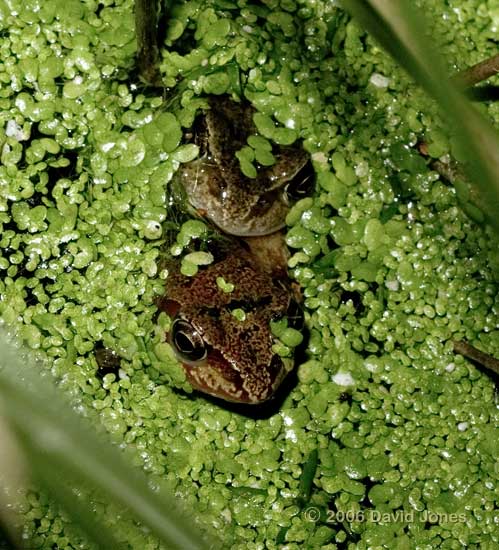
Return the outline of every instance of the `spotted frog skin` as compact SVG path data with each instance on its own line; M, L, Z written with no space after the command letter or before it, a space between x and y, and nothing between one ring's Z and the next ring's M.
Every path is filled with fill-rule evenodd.
M169 341L182 363L188 380L194 388L224 400L241 403L256 404L266 401L273 395L294 364L288 359L283 359L272 351L274 339L270 329L270 321L285 316L291 311L296 311L296 303L288 288L256 265L252 254L238 244L233 244L215 258L214 262L201 270L193 277L184 276L174 267L167 278L165 296L158 306L174 319L168 337ZM232 292L224 292L216 282L221 276L227 284L234 284ZM244 311L244 317L235 318L235 310Z
M179 262L172 261L166 283L165 296L158 305L161 310L166 311L173 320L168 339L184 368L188 380L195 389L222 399L238 403L259 404L271 398L293 366L292 358L282 358L271 349L276 342L271 332L270 321L288 317L288 326L301 317L295 294L287 278L287 251L281 232L289 206L284 188L296 180L307 181L310 177L305 170L309 159L300 147L274 147L273 153L277 163L270 167L259 166L256 179L245 177L241 172L235 152L246 145L248 136L256 133L252 118L254 112L250 106L233 102L227 98L216 97L210 100L210 108L195 125L195 140L200 146L200 158L182 166L177 174L191 204L223 232L232 236L225 239L225 244L214 251L215 262L202 268L192 277L181 275ZM230 293L220 287L220 278L234 286Z
M196 120L194 139L200 147L200 157L192 162L181 166L177 174L185 189L189 202L223 231L228 234L242 236L253 236L270 234L282 228L289 208L288 198L285 190L286 186L306 168L308 157L300 146L274 146L273 152L276 162L271 167L257 166L257 178L248 178L241 173L236 153L247 144L247 138L258 133L253 122L254 109L245 103L237 103L226 97L214 97L209 100L210 109Z

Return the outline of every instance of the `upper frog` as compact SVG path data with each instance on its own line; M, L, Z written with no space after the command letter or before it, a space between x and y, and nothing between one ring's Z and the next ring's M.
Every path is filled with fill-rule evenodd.
M307 169L308 156L300 146L273 146L272 153L276 161L272 166L257 166L257 176L253 178L246 177L241 171L236 153L247 145L247 138L258 133L253 121L254 108L245 103L237 103L224 96L209 99L210 108L198 118L195 125L194 138L200 149L200 157L192 162L181 166L177 174L184 187L190 203L224 232L239 236L251 236L264 235L275 232L284 226L289 204L286 186L292 181L300 178L300 172Z
M292 367L292 362L282 358L272 350L275 340L271 332L270 321L286 316L292 318L297 315L296 303L286 286L256 265L252 255L241 245L235 243L216 251L214 263L203 268L193 277L182 275L177 266L172 265L166 281L165 295L158 304L159 309L167 312L173 320L168 336L169 341L182 364L188 380L194 388L227 401L255 404L265 401L271 397ZM229 291L222 289L222 285L229 285Z

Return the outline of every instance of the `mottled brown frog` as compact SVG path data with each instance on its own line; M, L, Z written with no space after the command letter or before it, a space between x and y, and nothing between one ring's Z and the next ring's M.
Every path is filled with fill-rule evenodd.
M271 349L275 341L270 328L270 321L290 315L292 324L300 318L300 312L292 294L286 286L258 267L251 253L237 244L233 244L217 254L213 263L205 267L192 277L182 275L179 269L173 269L167 277L165 296L158 305L161 310L166 311L173 319L168 339L184 368L188 380L194 388L224 400L241 403L258 404L271 398L285 377L293 367L293 360L282 358ZM226 289L221 289L221 278Z
M310 189L313 177L308 155L300 146L274 146L272 153L277 161L271 166L257 166L257 178L246 177L241 171L236 153L247 145L247 137L258 134L253 121L254 108L245 103L237 103L224 96L209 99L210 109L197 119L194 132L194 139L201 149L199 158L180 167L177 177L184 187L189 201L198 211L226 233L239 236L258 236L274 233L283 227L291 200Z

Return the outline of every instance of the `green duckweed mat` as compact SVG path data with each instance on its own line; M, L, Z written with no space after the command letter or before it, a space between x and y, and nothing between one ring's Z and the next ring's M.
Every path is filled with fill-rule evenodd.
M136 73L132 1L2 0L0 4L0 313L82 409L100 421L116 443L127 447L135 462L149 474L152 484L169 483L230 549L495 549L499 546L498 470L499 419L494 380L453 352L452 340L464 339L492 355L499 356L497 277L499 262L497 236L479 224L480 214L464 189L456 190L429 167L414 145L424 140L430 160L459 154L434 105L335 2L316 0L216 0L171 2L161 68L166 90L158 95L141 85ZM307 356L297 368L297 383L272 413L252 416L192 393L163 335L169 321L164 313L157 320L154 298L161 295L166 274L157 267L167 235L169 183L179 164L195 158L198 149L181 141L207 94L243 94L260 113L256 119L260 135L279 144L302 140L317 173L316 193L294 205L288 216L287 243L291 250L290 271L303 289L308 335ZM499 6L494 0L418 1L429 17L432 34L448 60L450 72L461 69L496 53ZM25 536L35 548L91 548L43 494L32 492L25 501ZM157 549L156 539L107 514L125 548ZM122 360L119 372L99 373L93 350L98 344L116 351ZM480 107L499 123L499 102L486 102ZM95 506L106 517L104 502Z

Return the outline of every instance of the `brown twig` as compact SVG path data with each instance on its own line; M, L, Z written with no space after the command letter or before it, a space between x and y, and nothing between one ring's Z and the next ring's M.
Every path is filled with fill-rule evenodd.
M443 178L457 189L461 181L461 187L464 183L468 190L469 199L479 208L483 208L482 205L481 199L474 187L469 184L469 180L461 166L455 159L449 158L448 163L438 159L430 160L429 167L435 171ZM429 156L427 142L422 141L417 143L417 148L421 155L427 159Z
M481 351L464 341L453 341L454 348L454 352L459 354L471 360L476 362L485 368L499 375L499 361L490 355Z
M450 183L454 185L456 180L461 180L466 181L466 177L458 162L450 158L448 162L444 162L440 160L431 160L429 164L430 168L438 173L442 177ZM419 141L416 146L419 152L423 157L427 158L429 157L428 146L425 141Z
M141 79L147 84L153 86L161 86L161 77L159 69L158 25L159 19L159 4L158 0L135 0L135 26L137 41L137 63Z
M457 84L465 88L470 87L491 77L499 73L499 54L494 56L476 64L456 74L452 79Z
M449 182L453 184L457 180L461 180L466 181L466 177L464 173L457 162L453 160L449 162L444 162L440 160L435 160L430 163L431 169L435 171L439 174Z

